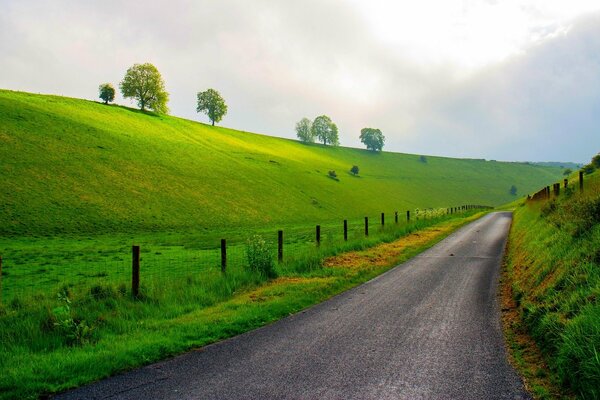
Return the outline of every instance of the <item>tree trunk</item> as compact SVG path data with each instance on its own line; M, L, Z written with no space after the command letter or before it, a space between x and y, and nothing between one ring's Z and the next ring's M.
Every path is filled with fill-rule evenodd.
M212 126L214 126L214 120L212 120Z

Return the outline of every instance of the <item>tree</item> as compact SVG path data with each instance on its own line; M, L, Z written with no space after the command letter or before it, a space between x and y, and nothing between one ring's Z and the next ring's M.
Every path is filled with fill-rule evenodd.
M563 173L564 176L568 176L572 174L573 171L569 168L566 168Z
M120 87L123 97L135 99L141 110L144 111L148 108L158 113L168 113L167 103L169 95L166 91L164 82L159 72L155 66L149 63L143 64L135 64L127 70L124 79L120 82Z
M109 83L104 83L99 86L99 98L101 98L104 102L104 104L108 104L110 102L114 101L115 94L115 90L113 86Z
M517 193L517 187L514 185L512 185L509 192L510 192L511 195L515 196Z
M219 92L213 89L209 89L205 91L197 93L197 112L201 112L206 113L214 127L215 122L220 122L223 116L227 113L228 109L227 105L222 97Z
M365 144L368 149L374 151L381 151L383 147L385 141L385 137L379 129L369 128L363 128L361 131L360 138L361 142Z
M350 171L354 176L358 175L359 171L359 167L355 165L350 169Z
M327 115L323 115L316 118L313 123L311 129L312 135L322 141L324 145L330 144L335 146L339 144L338 132L338 128L331 120Z
M427 158L423 155L422 154L419 158L419 161L423 163L427 163Z
M307 118L302 118L296 125L296 130L297 136L302 142L306 143L310 143L314 142L314 137L312 131L312 122Z

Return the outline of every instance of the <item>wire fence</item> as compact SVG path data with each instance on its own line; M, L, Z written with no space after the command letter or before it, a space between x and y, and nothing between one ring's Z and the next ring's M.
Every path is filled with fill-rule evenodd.
M164 238L139 244L139 262L130 246L121 246L96 250L92 247L77 251L50 252L46 255L35 252L5 250L4 259L0 258L0 303L18 307L19 303L65 291L78 296L101 297L108 287L125 294L156 294L168 289L176 288L182 281L196 285L208 284L226 273L231 275L248 268L247 239L252 234L238 234L231 240L204 239L200 236L182 239L183 245L176 240ZM486 206L466 205L458 207L413 210L338 221L331 221L318 225L293 226L283 230L256 230L258 234L266 241L274 259L278 261L278 268L284 269L295 262L310 256L321 258L337 249L350 249L354 246L380 242L400 236L410 228L418 229L420 225L430 224L457 213L490 208ZM136 263L139 273L136 281Z

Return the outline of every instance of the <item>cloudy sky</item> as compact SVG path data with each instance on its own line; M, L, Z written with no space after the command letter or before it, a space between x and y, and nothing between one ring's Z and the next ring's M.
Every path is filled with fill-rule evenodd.
M220 90L230 108L221 125L281 137L294 137L294 124L302 118L327 114L339 125L341 145L360 147L359 132L362 127L379 127L387 137L386 150L412 153L505 160L548 160L586 162L600 150L600 0L452 0L388 1L270 0L68 1L0 0L0 88L96 99L98 83L112 82L116 88L126 69L134 63L151 62L160 69L171 97L169 106L173 115L207 122L206 116L195 113L196 92L210 88ZM131 104L118 96L117 103Z

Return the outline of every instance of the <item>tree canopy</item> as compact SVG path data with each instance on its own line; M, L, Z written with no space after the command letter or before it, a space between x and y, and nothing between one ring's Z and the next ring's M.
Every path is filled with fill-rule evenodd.
M361 131L360 138L361 142L365 144L368 149L374 151L381 151L384 145L385 139L384 135L382 134L381 130L373 128L363 128Z
M220 122L225 114L227 113L228 107L219 92L213 89L207 89L206 91L197 93L197 112L204 112L209 118L214 127L215 122Z
M155 66L149 63L143 64L135 64L127 70L124 78L121 82L120 87L123 97L136 99L137 103L141 110L148 108L159 113L168 113L167 103L169 96L165 89L165 85L160 73Z
M359 167L357 165L353 165L350 170L350 172L354 175L358 175L359 171Z
M104 104L108 104L110 102L114 101L115 94L115 90L113 86L109 83L106 83L99 85L99 98L103 100Z
M309 143L314 142L314 137L312 131L312 122L307 118L302 118L296 125L296 130L297 136L302 142Z
M339 145L338 130L337 126L333 123L329 117L325 115L323 115L316 118L315 119L312 125L311 131L313 136L319 139L324 144Z

